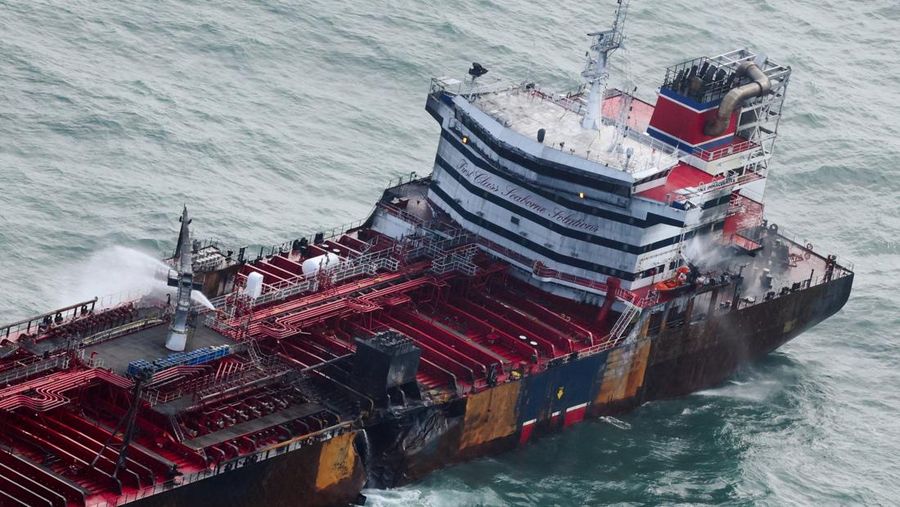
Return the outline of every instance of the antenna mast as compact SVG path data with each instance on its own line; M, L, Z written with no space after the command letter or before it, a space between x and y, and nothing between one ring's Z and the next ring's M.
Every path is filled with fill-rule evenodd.
M587 109L581 125L585 128L598 129L600 123L602 98L606 88L608 77L607 65L608 59L612 52L620 47L624 39L624 27L630 0L618 0L618 6L616 10L615 19L610 30L586 34L594 39L587 56L585 68L582 72L582 76L590 87Z

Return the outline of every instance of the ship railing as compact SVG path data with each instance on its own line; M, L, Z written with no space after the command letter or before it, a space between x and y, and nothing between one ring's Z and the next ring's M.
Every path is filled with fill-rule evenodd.
M124 304L138 301L151 293L152 291L148 289L137 289L139 290L123 291L103 296L97 297L97 308L112 308Z
M62 324L77 319L80 315L80 309L83 307L88 308L90 312L94 311L98 298L74 304L26 319L0 326L0 339L8 339L13 340L22 334L29 334L33 336L40 334L48 328L42 328L43 321L48 318L52 321L52 325L57 325L57 315L62 319Z
M585 94L581 91L562 93L548 93L536 87L529 88L524 84L518 86L518 90L527 90L530 94L543 100L549 101L571 112L581 115L586 107L586 103L583 99ZM621 90L614 88L608 88L604 90L603 99L604 101L613 97L629 95ZM611 124L617 119L604 116L603 120ZM666 145L671 152L670 145Z
M627 301L625 303L626 308L625 309L615 323L611 330L609 340L615 344L619 343L624 338L629 326L632 322L641 312L641 308Z
M593 355L619 347L624 342L623 338L613 339L611 335L606 335L598 344L585 348L577 352L577 357L584 357Z
M553 103L571 112L581 115L585 106L584 102L580 99L582 94L560 93L555 94L546 92L536 87L527 91L530 95ZM604 95L604 99L611 97L620 93L618 90L606 89Z
M397 254L407 260L411 260L425 257L432 259L432 273L441 274L456 271L472 277L477 274L478 268L472 261L479 250L476 240L476 236L466 231L453 229L448 231L439 231L430 229L420 225L415 236L406 238L404 244L398 244Z
M359 228L364 225L367 219L360 219L346 223L328 230L321 231L325 240L331 240L349 232Z
M689 155L688 152L678 149L647 134L626 126L622 131L623 137L634 141L643 147L651 150L650 158L659 157L655 165L664 166L673 165L680 159ZM624 157L617 152L610 152L601 148L577 155L587 160L632 173L646 169L647 164L630 164L624 168ZM527 91L533 96L553 103L567 110L581 115L584 105L579 94L549 94L537 89ZM557 143L547 141L544 146L566 154L576 154L571 149ZM605 125L616 125L618 118L603 116L602 120ZM604 99L623 94L620 90L611 89L606 91ZM472 145L475 149L481 151L478 146ZM497 118L502 124L502 119Z
M422 177L418 176L417 172L413 171L407 174L401 175L396 178L391 178L385 188L387 190L392 190L407 184L419 182L426 182L431 176L426 176Z
M0 373L0 385L8 385L14 383L19 380L47 371L55 369L65 369L69 367L70 363L70 357L66 354L59 354L45 359L43 358L30 361L20 361L21 366Z
M183 442L186 440L186 436L184 432L183 427L182 419L178 413L169 415L170 424L177 442Z
M322 234L322 240L332 240L362 227L369 218L364 218L345 223L330 229L321 229L317 232L304 235L297 239L306 239L310 245L315 244L316 234ZM265 245L259 245L259 252L256 260L258 260L280 254L290 253L294 247L294 240L291 240L269 246ZM248 256L246 260L253 262Z
M419 225L425 223L422 219L390 204L382 202L377 205L382 210L407 222L415 225Z
M341 261L337 265L324 268L314 275L301 275L271 284L264 284L263 294L253 302L253 307L284 299L300 293L314 291L319 287L320 277L325 277L332 283L338 283L346 279L365 274L374 274L379 270L385 270L396 271L399 267L399 263L392 255L391 250L387 249L367 253L357 257ZM228 298L234 294L229 293L210 300L217 309L221 309L227 306Z
M318 280L314 277L304 277L302 276L297 278L283 281L269 286L267 291L264 292L260 297L253 301L252 306L257 306L284 299L300 293L317 290L318 284Z
M131 322L124 325L105 330L88 336L83 339L78 343L82 346L91 346L108 341L117 337L161 324L165 321L159 317L149 317Z
M691 154L707 162L709 162L733 155L745 153L753 149L761 149L765 153L769 152L769 148L776 138L775 134L756 140L747 140L737 143L710 150L706 150L701 148L695 148Z
M435 259L441 259L450 249L477 245L489 252L497 254L518 265L522 268L531 271L535 277L543 279L553 279L606 295L610 287L605 283L551 269L519 252L496 243L482 236L466 231L455 233L450 230L448 238L438 241L428 238L417 239L418 243L406 252L409 259L425 256ZM619 300L642 307L648 307L656 303L658 295L652 291L642 298L632 291L620 287L616 289L615 296ZM472 264L468 266L471 262L471 257L457 265L463 273L473 275L477 273L477 267ZM439 261L436 265L438 272L442 270L449 271L448 267L453 261Z
M815 249L814 244L806 236L798 234L790 230L785 230L780 224L777 228L777 232L779 236L790 241L799 248L807 250L813 255L821 257L825 257ZM839 256L836 256L836 268L834 273L832 279L839 278L850 274L855 271L854 264L850 261Z
M477 244L470 244L458 248L449 252L443 252L434 257L432 263L432 271L437 274L442 274L454 271L457 271L467 276L473 276L477 274L478 268L473 262L473 259L478 250Z
M778 298L787 293L806 290L853 274L853 264L835 256L835 264L833 270L830 274L825 272L824 266L827 261L826 257L814 250L814 245L798 235L783 231L779 228L777 232L779 238L790 243L789 247L792 260L791 267L796 268L803 259L810 259L812 255L818 258L817 264L822 262L823 269L818 271L812 267L808 278L799 280L795 278L789 284L782 287L780 291L772 289L773 295L760 297L756 296L741 297L734 303L739 310L768 301L771 297ZM755 241L762 241L762 236L766 230L763 226L739 230L736 232ZM793 264L795 260L798 264Z
M99 356L92 354L88 355L87 350L85 349L80 349L77 354L78 361L84 366L88 368L104 368L105 362L103 358Z
M605 295L609 293L609 286L602 282L562 272L546 267L539 261L530 258L520 253L496 243L481 236L477 236L475 241L490 252L496 253L519 265L523 269L530 270L535 277L541 279L551 279L591 290L591 291ZM651 297L640 298L636 293L620 287L614 293L617 300L643 307L656 303Z
M479 95L516 89L522 86L502 80L495 80L491 81L490 78L482 78L478 81L466 80L462 80L446 77L436 77L431 79L430 88L430 94L434 95L442 92L469 97L473 97Z
M724 178L716 179L705 184L699 185L695 187L690 187L677 191L667 203L682 203L704 196L713 192L718 192L727 189L732 189L737 186L746 184L764 178L767 171L763 168L756 170L749 170L738 176L728 176Z
M86 502L86 507L116 507L161 494L174 489L192 484L250 464L280 456L284 453L277 450L283 447L300 443L300 447L311 445L340 435L351 429L353 423L349 421L344 421L314 432L258 450L254 454L246 456L240 456L218 464L215 468L205 468L199 471L183 475L142 488L136 492L124 494L113 500L101 499Z
M176 389L171 391L165 391L156 389L147 391L144 398L150 406L154 406L172 401L187 396L193 396L195 400L205 396L226 390L249 382L267 378L273 378L281 376L293 370L288 366L271 357L260 357L258 361L253 361L243 364L240 368L225 376L218 376L214 373L209 374L181 385Z
M685 151L674 147L647 134L626 126L624 133L625 137L636 141L641 144L670 157L674 161L683 158L689 154ZM635 167L632 172L639 168Z

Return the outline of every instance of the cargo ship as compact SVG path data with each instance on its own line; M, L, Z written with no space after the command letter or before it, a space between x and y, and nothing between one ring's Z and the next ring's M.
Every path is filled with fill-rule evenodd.
M720 384L744 364L759 359L841 309L852 291L853 267L766 221L762 196L792 69L747 49L685 61L665 69L654 103L608 85L608 58L622 44L628 1L619 1L611 29L592 33L580 88L559 94L531 82L492 81L485 66L474 64L464 79L434 78L424 108L440 126L440 140L431 173L392 181L364 221L249 252L194 239L188 208L182 209L178 241L164 273L171 292L81 301L0 328L0 504L21 506L340 505L363 502L362 487L388 488L414 481L439 467L515 448L588 419L634 409L649 401L680 396Z

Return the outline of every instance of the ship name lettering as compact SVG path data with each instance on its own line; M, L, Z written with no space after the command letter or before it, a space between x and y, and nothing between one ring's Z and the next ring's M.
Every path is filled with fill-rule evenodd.
M588 223L582 218L565 209L555 208L552 215L553 219L569 227L576 228L595 233L599 231L599 227L595 224Z
M496 193L500 190L499 186L494 182L490 175L482 172L477 172L473 179L474 183L475 183L489 191Z
M585 221L583 217L568 210L559 208L549 209L533 198L531 194L523 193L520 188L509 184L501 193L501 188L490 174L482 171L474 170L464 161L457 166L457 170L472 182L486 190L500 195L508 200L516 203L525 208L545 216L568 227L594 233L599 232L599 226Z
M502 195L508 199L517 203L527 208L542 214L547 214L548 209L534 200L530 194L524 194L520 193L518 188L510 185Z

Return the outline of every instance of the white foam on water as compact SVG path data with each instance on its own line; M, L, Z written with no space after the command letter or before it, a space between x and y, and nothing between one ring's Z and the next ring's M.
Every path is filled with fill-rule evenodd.
M623 430L631 430L631 424L611 416L602 416L598 419L606 423Z
M695 394L699 396L731 398L736 399L757 402L763 402L782 387L781 381L770 379L761 379L750 382L731 381L720 387L699 391Z

